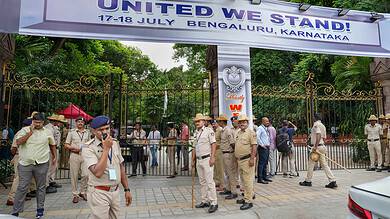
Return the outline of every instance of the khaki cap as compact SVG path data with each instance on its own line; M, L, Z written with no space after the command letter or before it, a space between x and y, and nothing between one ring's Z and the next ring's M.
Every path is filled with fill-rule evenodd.
M59 121L57 122L67 123L67 121L64 116L65 115L58 115L54 114L46 119L56 121Z
M226 115L224 114L221 115L215 119L218 121L228 121L228 119Z
M385 115L381 114L379 117L379 119L385 119Z
M203 114L199 113L197 114L196 114L195 118L193 120L194 122L202 120L206 120L205 116Z
M371 121L377 121L378 119L375 115L371 115L368 120Z
M390 119L390 113L388 113L387 115L386 113L385 119Z
M245 114L241 114L241 116L240 114L237 120L240 121L249 121L249 119Z

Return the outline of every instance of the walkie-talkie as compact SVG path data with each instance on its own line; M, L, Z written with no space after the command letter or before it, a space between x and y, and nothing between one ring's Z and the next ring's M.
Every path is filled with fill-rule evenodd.
M106 140L107 136L108 137L107 133L102 133L102 136L103 140Z

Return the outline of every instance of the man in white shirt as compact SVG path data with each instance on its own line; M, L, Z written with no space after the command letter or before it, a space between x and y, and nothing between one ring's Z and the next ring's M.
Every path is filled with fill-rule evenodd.
M151 167L155 167L158 166L157 157L157 151L160 141L161 137L160 133L157 129L156 125L152 125L151 128L151 130L147 138L149 142L149 146L152 158L152 162Z
M378 164L377 168L377 172L381 172L382 156L381 149L381 145L380 138L383 134L383 130L381 126L382 125L377 124L377 118L375 115L371 115L368 120L370 124L365 125L364 134L366 135L367 143L368 148L370 157L370 167L366 170L369 171L374 171L375 169L375 158L376 156L378 160L377 164Z
M327 151L324 142L325 137L326 139L326 128L321 121L321 116L318 112L314 116L314 121L315 121L311 130L310 138L312 147L311 152L319 152L319 160L320 164L324 171L330 183L325 186L327 188L334 188L338 187L335 178L328 165L325 155ZM313 176L314 171L314 167L316 162L310 159L309 158L307 176L305 181L299 183L300 186L312 186L312 182L311 180Z

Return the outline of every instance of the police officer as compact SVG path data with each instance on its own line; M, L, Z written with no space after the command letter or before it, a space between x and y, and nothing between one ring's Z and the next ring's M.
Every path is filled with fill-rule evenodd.
M243 114L238 117L238 121L239 131L237 132L235 146L235 156L238 161L238 167L239 171L244 187L244 199L238 200L236 202L243 205L239 208L242 210L246 210L253 207L252 200L254 196L253 186L253 182L255 177L255 162L257 146L256 133L250 128L248 128L249 124L249 118Z
M214 180L216 184L217 189L218 187L217 191L224 191L224 172L222 156L222 152L220 147L221 143L221 133L222 129L219 125L216 120L211 120L210 122L212 126L215 133L216 143L215 165L214 170Z
M382 159L382 163L378 164L378 166L381 166L381 169L388 169L385 167L389 165L386 164L386 150L388 146L388 141L387 137L388 131L388 124L386 118L382 113L379 117L379 123L381 126L383 134L381 137L381 147Z
M70 151L70 156L69 160L71 183L72 187L73 203L78 203L80 196L83 200L87 201L87 194L86 196L87 189L87 185L88 179L86 170L83 164L83 159L81 155L81 150L85 143L91 139L91 134L89 130L85 128L85 119L82 117L78 117L76 120L76 129L72 129L68 134L65 143L65 148ZM78 191L78 176L81 171L81 179L80 194Z
M224 199L233 199L237 198L237 194L236 190L237 182L236 178L237 176L237 164L236 159L234 155L234 147L235 141L234 137L233 130L227 126L228 119L226 115L222 115L216 119L221 128L221 136L220 149L222 152L222 158L224 166L225 173L227 174L227 179L225 187L225 191L224 191L219 194L223 195L227 195Z
M56 143L57 149L57 159L59 154L59 149L61 142L60 122L66 122L61 120L63 116L60 119L59 115L53 114L52 116L48 117L49 123L44 127L51 131L54 137ZM53 164L50 160L49 165L49 171L47 177L46 193L55 193L57 192L57 188L61 188L62 186L55 182L55 178L58 167L58 162L57 162ZM52 159L51 156L50 159Z
M315 121L311 130L310 138L312 147L312 152L319 152L319 160L320 164L324 171L330 183L325 186L327 188L336 188L337 186L335 179L335 178L329 167L325 157L326 152L326 148L324 144L324 140L326 137L326 128L321 121L321 116L318 112L314 116L314 121ZM305 181L299 183L299 185L304 186L312 186L312 184L311 180L313 176L314 168L316 162L310 159L309 158L307 176L305 180Z
M194 207L198 208L204 208L209 207L208 212L211 213L215 212L218 208L216 191L215 184L213 178L213 174L215 161L216 143L214 131L210 128L205 126L205 122L206 118L201 114L196 114L194 121L196 127L196 131L194 135L194 139L195 151L192 152L192 163L194 167L196 161L197 172L199 177L199 181L201 186L201 195L202 201Z
M377 172L381 172L381 168L380 166L382 162L381 144L380 139L381 135L383 135L383 131L381 126L377 123L378 118L374 115L371 115L368 120L370 124L365 125L364 133L367 137L367 144L369 152L370 158L370 167L366 170L370 171L374 171L375 169L375 157L377 157Z
M390 163L390 132L390 124L389 126L390 118L390 114L386 114L386 119L387 129L386 127L387 133L387 144L385 149L384 168L388 170L389 173L390 171L390 167L389 169Z
M95 136L92 140L88 141L82 150L82 154L86 168L88 169L88 205L90 206L92 213L92 218L104 219L111 218L118 218L120 212L119 183L121 183L125 192L126 206L130 205L132 201L132 198L128 184L127 178L125 173L124 160L121 154L119 143L110 136L110 119L105 116L98 116L91 121L91 127Z

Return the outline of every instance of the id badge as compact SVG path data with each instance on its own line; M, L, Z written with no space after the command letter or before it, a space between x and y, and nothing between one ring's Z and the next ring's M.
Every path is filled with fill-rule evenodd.
M116 181L117 179L116 170L113 168L109 168L109 180Z

